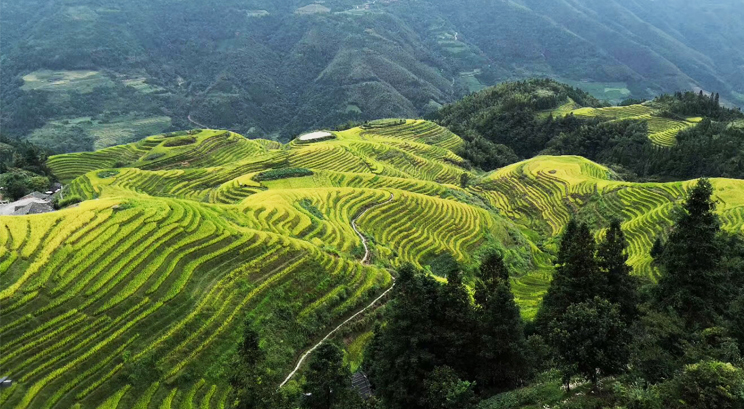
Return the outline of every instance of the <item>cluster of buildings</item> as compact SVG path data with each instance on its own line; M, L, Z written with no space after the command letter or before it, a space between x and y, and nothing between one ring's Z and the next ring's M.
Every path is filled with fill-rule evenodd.
M54 195L61 190L61 185L52 187L54 190L45 193L35 192L29 194L14 202L9 202L6 200L2 200L2 196L0 196L0 216L12 216L38 214L53 212L55 210L53 204Z

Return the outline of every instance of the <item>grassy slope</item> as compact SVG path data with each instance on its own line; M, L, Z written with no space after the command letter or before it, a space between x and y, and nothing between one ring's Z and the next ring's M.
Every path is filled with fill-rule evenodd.
M485 175L470 174L477 181L465 190L459 187L461 159L453 152L463 141L444 129L424 121L407 121L404 125L339 132L333 140L305 144L250 140L229 132L207 130L196 134L191 144L169 148L163 135L96 152L51 157L50 168L69 184L65 192L89 199L77 207L41 216L0 218L0 276L7 285L0 292L0 336L9 352L0 357L0 363L18 383L0 394L0 405L11 407L96 407L99 403L119 401L119 407L162 407L222 407L227 395L226 368L245 316L259 320L266 350L278 375L286 373L297 353L319 335L390 285L386 269L407 260L425 267L444 250L466 265L473 265L482 246L499 246L522 275L514 277L514 289L526 317L533 315L550 277L550 254L556 249L555 238L572 212L600 227L608 215L622 216L631 241L632 262L640 275L654 277L647 253L653 239L669 227L670 211L690 183L634 184L615 181L607 169L578 157L540 157ZM742 181L715 180L726 229L740 230L744 222ZM376 253L375 266L360 266L361 245L349 222L366 207L386 201L392 192L394 200L365 214L357 223ZM312 168L314 175L256 183L253 176L269 168Z

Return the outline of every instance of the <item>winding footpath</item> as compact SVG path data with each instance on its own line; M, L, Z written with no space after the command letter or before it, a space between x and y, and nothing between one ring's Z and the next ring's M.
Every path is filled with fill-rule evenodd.
M286 385L289 381L298 371L308 356L318 348L339 330L354 319L374 306L389 293L395 288L395 279L393 276L393 285L374 300L370 304L353 315L339 325L331 331L319 342L311 348L302 354L295 368L291 371L283 382L278 386L281 388ZM356 224L359 219L372 209L388 204L394 200L394 196L391 192L390 198L387 201L368 208L358 215L351 223L352 228L361 240L365 250L365 254L360 263L365 265L369 264L371 257L371 253L368 246L366 237L360 232Z
M188 120L192 123L198 126L202 129L209 129L209 127L207 127L204 125L192 119L191 115L189 114L187 117Z

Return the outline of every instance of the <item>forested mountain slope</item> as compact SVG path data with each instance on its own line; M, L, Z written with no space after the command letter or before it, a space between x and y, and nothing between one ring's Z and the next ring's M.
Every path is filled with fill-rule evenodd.
M619 106L608 106L576 88L549 79L534 79L498 85L470 95L455 103L448 105L429 117L461 136L466 141L461 154L474 165L484 169L494 169L541 154L562 155L579 155L611 167L628 179L639 180L679 180L703 177L723 177L744 178L744 131L740 124L744 117L740 109L733 109L722 106L720 94L681 92L659 96L650 101L630 100Z
M0 42L2 125L10 136L22 136L61 152L95 149L133 141L150 134L192 126L226 128L253 137L291 137L308 128L333 126L351 120L424 115L466 94L503 81L538 76L559 78L601 97L616 103L629 97L648 98L663 92L700 89L720 93L724 103L744 105L744 84L740 74L744 65L744 11L737 0L701 4L680 0L592 1L588 0L554 1L541 0L495 1L330 0L321 3L293 0L240 0L216 1L134 0L123 2L108 0L30 0L22 2L3 0L0 24L7 28Z
M153 136L134 143L92 152L51 157L48 167L67 184L64 194L85 199L80 205L44 215L0 218L0 276L5 284L0 292L3 320L0 331L5 349L0 362L17 383L0 393L2 407L143 407L223 407L228 395L228 367L246 319L256 322L271 370L264 382L278 385L292 367L298 353L393 284L389 269L408 262L444 277L445 254L471 272L485 250L499 248L514 271L512 285L525 317L532 318L549 281L560 228L572 214L590 223L599 237L609 217L620 217L631 244L631 262L637 275L653 281L657 275L648 255L654 239L667 233L671 213L691 183L641 184L622 182L612 170L579 157L539 157L486 174L468 169L456 152L464 143L460 137L430 122L387 120L337 133L330 139L313 142L296 140L284 145L269 140L250 140L229 131L205 130ZM741 232L744 225L744 181L718 178L712 181L726 231ZM372 248L372 265L362 264L363 244L351 225L353 220Z

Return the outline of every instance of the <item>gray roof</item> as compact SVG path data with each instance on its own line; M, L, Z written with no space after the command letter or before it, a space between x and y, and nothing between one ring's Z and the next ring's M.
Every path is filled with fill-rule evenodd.
M19 199L19 201L21 200L34 198L35 199L48 200L50 199L50 195L35 191Z
M366 375L362 371L358 371L352 375L352 386L362 398L366 399L370 398L373 394L372 393L371 385Z
M19 208L17 208L13 215L20 215L39 214L53 212L54 208L48 203L42 203L34 202Z
M36 214L50 212L54 210L48 198L37 198L33 193L15 202L0 206L0 216Z

